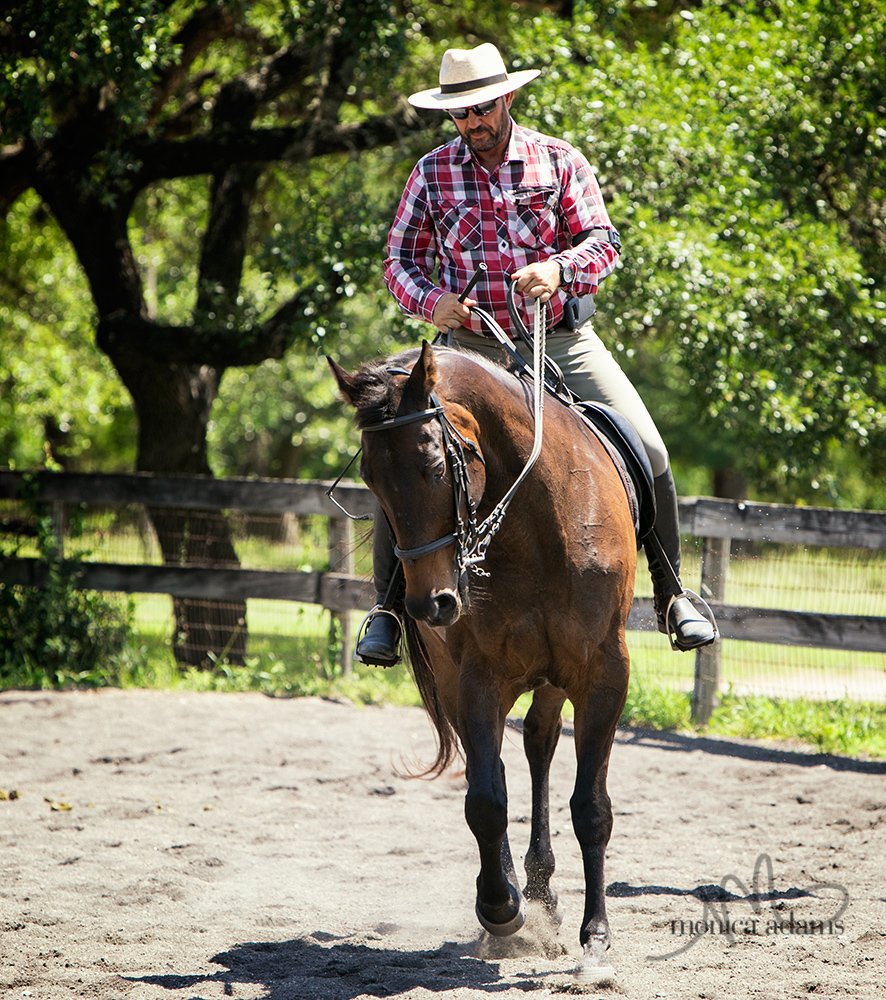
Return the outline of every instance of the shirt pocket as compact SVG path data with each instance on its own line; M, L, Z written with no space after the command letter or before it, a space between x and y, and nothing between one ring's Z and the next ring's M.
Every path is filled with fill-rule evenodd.
M512 240L518 245L529 248L554 252L560 249L556 246L557 222L556 208L557 202L557 190L553 187L534 186L515 188L507 194L512 206L510 216Z
M482 237L480 208L478 204L466 202L449 202L441 200L439 207L438 228L442 245L456 252L465 252L477 249L481 244Z

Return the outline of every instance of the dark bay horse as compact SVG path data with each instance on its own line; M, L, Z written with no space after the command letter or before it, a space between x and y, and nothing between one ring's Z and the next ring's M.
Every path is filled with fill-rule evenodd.
M570 806L585 873L585 906L580 935L586 966L596 966L610 942L602 867L613 819L606 783L611 744L627 691L630 664L624 629L632 601L637 547L631 512L619 474L598 440L569 407L550 399L544 415L543 450L501 519L482 562L472 562L483 523L520 474L534 443L533 387L480 355L425 345L350 373L330 360L341 394L354 408L362 436L361 474L390 522L404 568L407 641L416 682L438 738L438 754L428 773L443 772L461 746L466 761L466 818L479 846L476 912L482 925L493 934L510 935L522 925L526 899L539 901L554 917L558 898L549 883L554 869L548 818L548 771L561 730L561 709L567 697L574 707L577 776ZM500 752L507 715L519 695L534 692L524 726L524 743L532 784L531 836L525 859L526 885L521 894L507 840L507 796Z

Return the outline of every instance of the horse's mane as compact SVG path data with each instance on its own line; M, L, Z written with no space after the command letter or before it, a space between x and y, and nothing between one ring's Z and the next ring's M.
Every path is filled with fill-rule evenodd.
M416 360L421 348L412 348L386 358L368 362L355 372L353 378L354 399L357 403L355 419L359 429L395 417L400 400L400 385L397 381L397 376L410 369ZM478 365L498 379L513 377L510 364L499 363L473 351L437 348L438 356L442 364L446 365L446 358L468 359Z

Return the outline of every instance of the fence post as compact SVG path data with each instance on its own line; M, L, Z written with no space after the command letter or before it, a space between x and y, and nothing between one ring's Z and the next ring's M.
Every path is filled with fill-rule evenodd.
M353 548L353 529L351 519L331 517L329 521L328 540L330 571L353 576L355 571ZM352 650L354 639L352 632L351 611L334 613L340 624L341 638L340 668L343 675L352 674Z
M65 535L67 524L67 504L63 501L53 501L51 504L51 514L53 531L57 544L57 550L59 558L64 558Z
M692 720L699 725L706 725L716 704L721 678L721 640L696 651L694 691L691 706ZM728 573L731 539L704 537L703 542L701 576L701 596L707 601L724 602Z

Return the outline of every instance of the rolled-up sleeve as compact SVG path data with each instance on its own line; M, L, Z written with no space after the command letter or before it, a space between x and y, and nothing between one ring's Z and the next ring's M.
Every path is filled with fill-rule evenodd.
M421 317L431 323L434 309L444 291L435 285L432 278L437 263L436 258L434 224L429 210L426 179L418 164L413 171L406 186L394 221L388 236L387 255L384 264L384 276L387 287L404 313Z
M561 193L560 208L573 240L580 238L581 234L594 229L613 230L597 178L584 155L574 148L570 148L561 173ZM557 256L572 262L576 270L576 277L572 284L572 293L580 296L596 292L598 285L615 270L619 252L609 240L588 236Z

